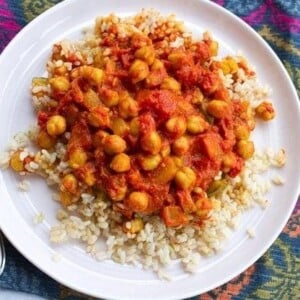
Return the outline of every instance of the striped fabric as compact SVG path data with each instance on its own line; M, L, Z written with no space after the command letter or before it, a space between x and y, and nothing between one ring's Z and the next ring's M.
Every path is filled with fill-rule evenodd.
M243 273L226 284L207 293L193 298L193 300L224 299L300 299L300 205L299 201L288 223L279 237L265 255ZM296 86L299 95L300 89L300 0L213 0L218 4L225 7L240 17L253 27L271 46L282 60ZM7 265L4 273L0 278L0 288L9 289L39 295L47 299L86 299L86 297L63 286L48 277L33 266L6 241L7 257ZM9 42L27 23L47 9L59 2L59 0L0 0L0 53Z

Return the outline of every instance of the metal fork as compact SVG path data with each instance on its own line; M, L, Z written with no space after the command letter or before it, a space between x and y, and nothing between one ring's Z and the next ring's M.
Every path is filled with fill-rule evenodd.
M6 259L5 249L3 237L1 231L0 232L0 277L3 272L5 267Z

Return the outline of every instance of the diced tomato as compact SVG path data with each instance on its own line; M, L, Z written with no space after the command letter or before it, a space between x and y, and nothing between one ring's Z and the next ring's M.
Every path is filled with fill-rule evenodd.
M163 121L169 118L175 113L177 105L176 106L178 96L173 92L168 90L142 90L138 92L138 93L136 98L142 111L150 111L156 116L158 121Z
M215 91L213 98L216 99L220 100L229 101L230 99L229 93L227 89L223 86L220 87L220 88Z
M61 114L65 116L68 125L71 126L76 122L80 114L79 108L74 104L64 106L61 110Z
M122 203L120 202L113 204L113 210L119 213L129 219L131 219L133 216L133 211L131 210Z
M70 52L66 58L68 62L74 63L78 61L82 62L81 61L81 59L73 52L71 52L71 54Z
M195 204L196 208L196 213L198 217L202 218L206 218L208 214L211 210L212 208L212 204L210 200L208 198L204 197L200 197L196 200Z
M191 213L193 213L196 209L195 203L194 202L191 196L190 192L185 191L181 190L176 192L176 195L179 201L179 203L184 212L188 214Z
M138 120L139 120L139 130L141 135L143 135L150 132L155 130L156 128L155 121L151 114L149 113L145 113L141 115L140 116Z
M86 121L81 119L76 122L72 128L71 132L71 136L68 143L68 147L72 147L74 145L82 147L84 149L89 149L92 145L92 139L90 131L87 124L86 125Z
M231 150L234 145L236 141L235 135L233 129L233 122L231 117L231 119L223 118L224 119L220 119L216 124L218 126L220 135L223 137L223 138L220 143L221 147L224 152L227 152Z
M234 177L238 175L242 169L244 165L244 161L241 157L237 156L236 159L236 165L230 170L228 174L230 175L228 176Z
M42 111L39 111L37 117L38 125L43 128L46 124L50 116L50 114L46 112Z
M203 154L207 156L209 159L213 159L220 158L222 151L220 143L221 142L221 138L218 134L212 133L204 133L206 134L202 134L198 137L197 141L199 144L199 148Z
M162 218L165 224L170 227L175 227L186 224L188 220L186 215L185 215L183 211L179 206L175 205L171 205L164 207L162 210Z
M164 204L165 199L168 197L169 190L169 186L167 185L151 184L148 189L144 190L151 196L149 199L149 201L147 209L146 208L145 213L151 213L159 211L163 206Z
M71 82L71 92L69 95L72 97L70 98L69 98L67 102L72 101L72 102L76 102L80 104L83 104L84 102L84 96L82 91L81 84L82 79L80 77L75 79ZM65 102L65 99L64 100Z
M148 87L156 87L162 83L163 79L167 77L168 75L165 69L163 68L158 69L153 71L151 71L146 80L146 83Z
M76 175L81 181L85 183L89 186L93 186L96 182L96 179L95 174L96 170L94 164L90 162L87 163L77 169L76 170Z
M203 74L200 80L200 86L202 90L206 95L210 95L216 92L219 88L221 84L221 81L219 77L216 73L207 71L208 72L203 73Z
M200 80L202 72L201 68L199 66L184 64L182 64L181 68L177 70L176 75L177 75L177 79L181 82L184 87L191 87L195 85Z
M123 199L125 197L127 189L126 180L126 178L124 174L113 174L113 175L108 173L103 176L98 176L102 184L101 184L108 196L115 201L119 201Z
M151 43L151 39L146 36L146 35L138 33L135 33L131 38L131 46L134 48L141 48L143 46L150 45Z
M202 62L202 63L210 58L210 50L208 44L204 42L198 42L196 45L196 58Z
M197 171L196 187L197 186L199 186L205 190L206 190L208 186L216 175L217 175L220 169L221 165L221 159L214 160L210 160L204 157L200 158L194 158L192 161L193 166Z
M121 60L124 67L124 68L128 69L130 67L130 63L132 58L131 57L128 53L123 54L121 56Z

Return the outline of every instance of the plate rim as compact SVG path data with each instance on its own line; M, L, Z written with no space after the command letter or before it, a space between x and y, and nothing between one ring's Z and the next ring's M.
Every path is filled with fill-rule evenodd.
M206 3L218 10L223 14L226 14L243 26L257 39L264 44L264 47L267 47L268 51L276 61L281 70L281 71L288 80L290 91L294 94L295 98L293 100L298 98L297 92L289 75L278 56L266 41L250 26L244 21L228 10L209 0L191 0L194 1ZM264 245L263 249L253 256L252 260L248 261L244 267L240 268L217 283L212 284L206 291L210 290L227 282L236 276L241 273L251 265L267 251L282 231L284 226L290 217L293 210L297 203L298 196L300 192L300 183L298 183L297 189L297 194L289 211L285 216L276 232L272 234L272 238ZM21 31L13 38L2 52L0 56L0 65L5 57L15 46L20 38L25 35L32 28L46 17L56 11L64 8L76 1L77 0L65 0L55 5L41 14L21 29ZM93 294L93 291L87 291L86 289L77 287L75 282L72 284L63 280L61 275L57 275L51 271L48 272L47 267L42 263L35 261L31 256L23 254L22 247L12 238L6 234L7 228L2 226L1 229L9 240L20 253L24 256L39 269L52 278L57 281L75 290L92 295L97 297L106 295ZM188 294L183 292L181 296L188 297L195 296L195 293L200 293L196 289ZM161 299L176 299L179 297L172 297L158 297ZM300 109L300 105L298 100L298 114L299 116ZM129 299L132 297L128 296L121 299ZM0 221L0 225L2 225L1 219Z

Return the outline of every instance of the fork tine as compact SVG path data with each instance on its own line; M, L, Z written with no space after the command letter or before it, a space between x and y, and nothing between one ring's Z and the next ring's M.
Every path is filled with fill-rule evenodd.
M5 267L6 259L5 249L3 237L1 231L0 232L0 276L1 276L3 272Z

